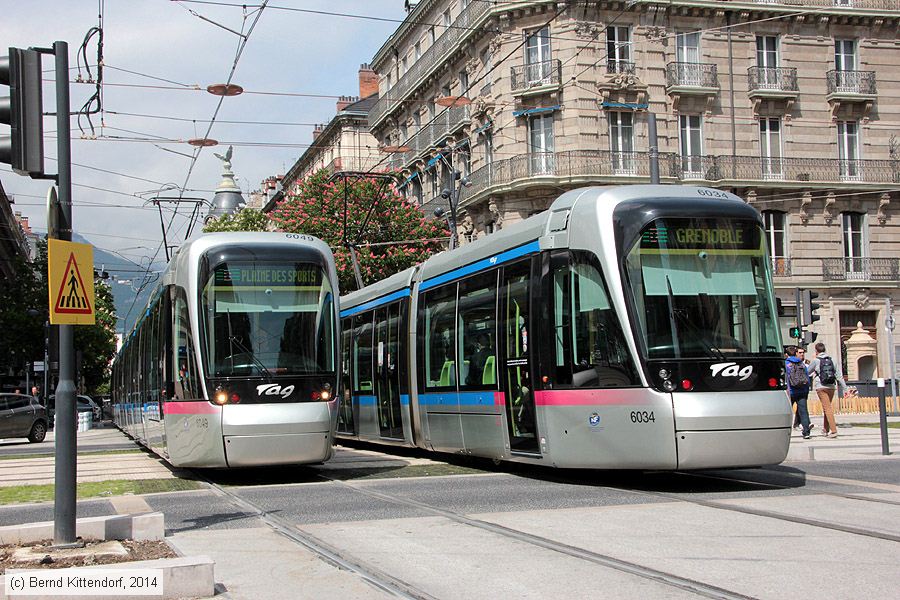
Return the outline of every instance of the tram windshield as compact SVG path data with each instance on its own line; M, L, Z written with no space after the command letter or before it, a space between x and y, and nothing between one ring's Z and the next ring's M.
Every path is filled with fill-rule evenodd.
M706 358L719 359L779 352L780 342L768 260L759 225L752 221L700 218L685 219L663 218L649 224L627 254L626 269L645 355L651 359Z
M227 262L217 266L205 284L202 296L202 305L206 330L207 371L213 377L287 375L328 373L334 371L334 292L321 266L304 263L276 264L265 262Z

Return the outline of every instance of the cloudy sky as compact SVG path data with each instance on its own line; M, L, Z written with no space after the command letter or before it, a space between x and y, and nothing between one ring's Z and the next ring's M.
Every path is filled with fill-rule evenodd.
M178 141L204 136L219 99L205 92L206 85L225 82L233 65L241 37L226 29L245 33L257 16L252 5L245 11L233 0L215 3L162 0L103 0L104 63L103 120L94 115L95 139L85 139L72 118L72 145L75 230L99 247L119 252L136 261L155 254L162 238L157 210L144 201L168 183L194 190L184 195L210 198L221 173L221 162L212 155L235 143L233 166L243 191L258 189L263 178L289 169L311 140L312 123L326 122L334 115L336 96L358 94L358 65L368 61L395 28L396 23L284 10L278 7L403 19L403 0L272 0L253 29L237 65L233 81L251 93L225 99L209 136L223 145L201 151L189 176L193 147ZM27 2L3 2L0 37L2 47L50 46L54 40L68 41L73 82L77 76L76 54L88 30L98 24L99 0L31 0ZM15 206L39 229L46 227L44 201L49 183L14 175L7 165L0 165L0 178L7 193L15 197ZM94 91L93 85L71 84L72 110L78 110ZM45 119L45 156L56 157L55 119ZM176 216L170 243L183 240L187 218ZM44 85L44 111L52 111L55 96L52 84ZM96 35L87 47L88 62L94 67L97 55ZM45 169L55 173L56 161L48 160ZM92 135L85 119L81 119L85 137ZM53 69L52 57L45 57L45 69ZM278 122L291 124L250 124L246 121ZM326 95L323 99L296 94Z

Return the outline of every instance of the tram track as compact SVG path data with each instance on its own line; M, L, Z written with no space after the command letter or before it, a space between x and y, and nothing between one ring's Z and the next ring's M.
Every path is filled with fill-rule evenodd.
M735 600L752 600L754 596L749 596L700 581L655 569L636 563L620 559L498 524L473 518L419 501L383 492L372 490L367 487L344 481L328 479L336 484L372 498L421 510L457 523L482 530L502 537L563 554L568 556L686 591L707 598Z
M226 498L234 504L261 520L268 527L285 538L307 550L326 562L340 569L354 573L371 586L394 597L409 600L438 600L434 596L402 580L392 576L366 563L348 555L337 548L298 528L290 521L273 514L259 505L216 483L194 471L195 476L204 481L214 493Z

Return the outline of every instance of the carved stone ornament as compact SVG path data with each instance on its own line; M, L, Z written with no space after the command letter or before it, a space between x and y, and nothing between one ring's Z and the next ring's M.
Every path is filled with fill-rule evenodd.
M664 26L649 26L645 28L645 35L649 42L650 41L660 43L665 43L669 34Z
M639 82L637 76L631 73L614 73L609 79L609 84L613 86L614 89L623 90L636 86Z
M879 202L877 214L877 219L880 225L885 225L888 219L887 208L890 203L890 193L882 193L880 197Z
M503 215L500 204L495 198L491 198L488 205L488 209L494 222L496 228L500 228L503 221Z
M475 223L470 215L466 215L461 224L461 233L467 236L471 235L475 229Z
M823 210L823 216L827 224L831 224L834 219L834 214L832 210L833 206L836 201L834 192L828 192L825 199L825 204Z
M465 68L466 73L471 77L478 71L481 65L480 60L476 57L472 57L466 61Z
M600 33L601 30L597 23L586 21L580 21L575 24L575 32L578 37L584 39L596 39Z
M470 113L473 118L473 125L479 128L480 124L475 124L475 117L485 114L492 105L484 96L478 96L472 100L470 107Z
M799 215L802 223L807 224L810 218L809 213L809 208L812 203L812 196L811 192L804 192L802 196L801 203L799 210Z
M745 199L748 204L752 205L756 203L757 199L757 193L754 189L749 189L746 193Z
M491 39L489 43L489 50L491 55L495 56L502 46L503 42L501 34L495 34Z
M855 306L859 309L863 309L869 304L870 298L870 288L853 288L851 291L851 296Z

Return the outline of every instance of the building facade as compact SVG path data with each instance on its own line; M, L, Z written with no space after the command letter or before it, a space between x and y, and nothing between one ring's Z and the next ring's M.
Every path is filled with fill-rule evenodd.
M382 166L386 169L385 156L379 151L377 142L370 134L368 122L368 112L378 99L378 77L368 64L361 64L359 71L359 96L340 97L336 105L336 115L327 123L314 127L312 143L280 180L276 192L267 194L267 200L262 210L267 212L302 180L321 169L327 169L331 174L343 172L365 172ZM276 189L268 180L264 184L267 191Z
M822 319L812 327L834 355L860 322L877 341L877 357L847 367L851 377L885 376L890 352L884 331L886 299L900 301L900 0L635 0L631 2L426 0L408 4L408 16L370 63L379 76L379 98L369 112L370 131L382 146L401 147L390 163L406 175L405 190L430 214L438 205L445 209L455 170L463 175L457 220L462 240L476 238L545 209L563 191L577 186L648 182L649 174L648 111L656 114L662 183L705 185L734 191L763 214L779 298L792 311L795 287L807 287L820 293ZM462 96L455 105L444 108L441 100ZM784 318L785 337L794 317Z

